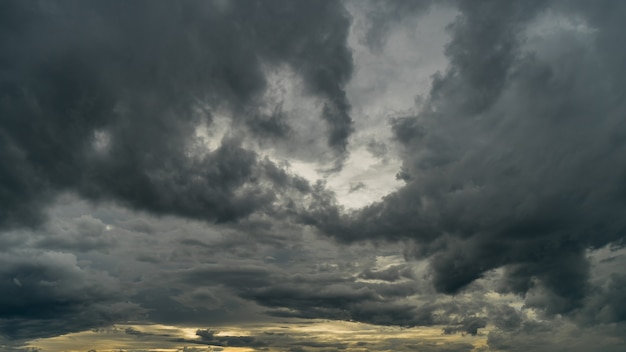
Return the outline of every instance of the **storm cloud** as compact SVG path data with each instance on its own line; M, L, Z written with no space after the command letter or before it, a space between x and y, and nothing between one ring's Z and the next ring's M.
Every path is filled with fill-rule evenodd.
M584 251L624 241L623 198L624 147L622 118L625 112L622 94L626 83L620 73L625 57L615 38L623 23L613 14L623 11L623 6L609 2L588 3L532 1L488 1L477 3L460 1L458 17L448 27L452 39L444 49L450 65L434 76L429 96L416 115L391 119L391 126L402 149L403 166L398 175L407 185L383 200L347 215L341 215L329 198L318 204L327 221L313 221L325 232L343 241L378 240L409 240L413 245L406 251L409 257L430 258L434 285L441 292L454 294L490 270L506 267L501 292L525 293L538 284L549 292L544 300L533 303L551 313L564 313L580 307L588 291L589 267Z
M54 336L62 332L79 330L87 326L106 326L121 319L131 318L142 311L141 307L129 302L124 302L124 294L119 281L105 272L79 267L75 255L57 252L34 253L19 253L19 257L9 254L1 255L2 269L0 273L0 289L3 293L0 303L0 338L20 339L37 337Z
M237 125L247 126L251 136L268 133L280 139L289 123L274 116L264 118L258 104L267 86L265 68L288 64L303 79L310 94L320 98L324 105L320 118L327 123L329 147L336 151L338 168L345 155L352 124L349 105L343 89L353 70L350 50L345 46L350 20L339 3L330 1L307 3L277 2L259 3L190 1L178 4L139 2L135 3L99 1L84 3L58 1L46 2L4 2L2 12L1 138L2 210L0 218L2 227L31 226L42 222L41 208L59 192L71 191L93 200L115 200L136 208L164 214L175 214L214 221L232 221L269 206L284 186L271 177L272 165L260 159L255 152L243 148L237 136L226 137L219 146L200 155L194 155L195 131L200 124L212 128L213 114L227 112ZM258 184L269 177L269 188Z
M401 1L116 1L5 1L0 7L0 349L15 350L49 345L52 351L72 349L75 339L111 339L125 349L187 349L242 347L266 351L384 350L487 351L623 349L626 318L626 185L626 72L626 49L621 45L626 7L622 2L569 0Z

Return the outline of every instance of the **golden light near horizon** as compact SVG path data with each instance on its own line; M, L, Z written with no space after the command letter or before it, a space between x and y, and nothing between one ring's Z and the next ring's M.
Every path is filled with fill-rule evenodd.
M128 324L118 324L112 327L73 333L61 336L30 341L28 347L49 351L83 352L91 349L101 352L161 351L166 352L191 351L222 351L226 352L271 351L281 351L294 346L301 346L306 351L316 351L334 347L354 351L383 350L396 351L409 351L416 346L437 346L472 345L477 352L486 345L486 330L482 329L477 336L454 334L444 334L441 327L416 327L412 328L384 327L368 324L336 321L317 320L302 322L281 322L270 324L255 324L239 326L214 327L215 335L223 338L224 344L212 344L208 341L203 341L196 333L201 327L182 327L157 324L140 325ZM262 346L257 348L234 346L228 346L228 338L239 338L243 336L250 337Z

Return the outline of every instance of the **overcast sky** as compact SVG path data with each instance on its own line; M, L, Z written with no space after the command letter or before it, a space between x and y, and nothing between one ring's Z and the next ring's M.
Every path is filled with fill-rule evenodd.
M626 2L613 0L380 1L376 0L55 1L13 0L0 2L0 351L266 351L311 352L334 351L626 351Z

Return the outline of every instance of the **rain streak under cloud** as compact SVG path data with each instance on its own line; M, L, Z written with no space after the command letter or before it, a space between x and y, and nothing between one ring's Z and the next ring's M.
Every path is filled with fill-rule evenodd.
M294 1L290 0L142 1L7 0L0 3L0 349L4 351L339 351L625 351L626 319L626 49L621 42L626 29L626 2L605 0Z

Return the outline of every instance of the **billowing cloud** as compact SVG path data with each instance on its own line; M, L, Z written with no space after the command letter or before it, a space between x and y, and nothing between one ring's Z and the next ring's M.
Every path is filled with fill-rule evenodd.
M0 257L2 268L0 272L0 288L3 293L0 303L0 338L19 339L46 336L53 336L70 331L82 329L86 326L105 326L121 319L128 319L141 312L141 308L134 304L124 301L124 294L119 281L104 272L79 267L75 255L58 252L30 252L32 253L5 254Z
M614 45L621 23L613 14L622 11L621 5L605 3L595 5L570 3L488 1L479 3L459 2L460 14L449 27L452 38L446 49L449 67L434 77L429 97L418 114L391 120L396 139L403 149L403 168L397 176L407 182L403 188L380 202L345 216L336 210L331 197L319 203L319 217L310 220L326 232L343 241L374 239L411 241L414 245L407 253L410 257L430 258L434 285L440 292L455 293L490 270L505 266L507 272L500 288L501 292L525 293L534 286L546 288L545 296L527 303L552 313L565 313L580 307L589 291L589 266L584 251L623 241L623 138L624 105L620 96L625 84L622 76L613 74L624 61L623 51Z
M343 89L352 72L352 58L345 41L350 22L346 12L338 2L293 3L276 1L261 3L192 1L181 4L160 4L94 1L86 3L54 2L43 4L32 2L11 2L3 4L1 113L2 209L0 220L3 227L34 225L41 221L41 207L60 191L72 191L94 200L115 200L136 208L164 214L174 214L218 221L232 221L271 205L283 185L277 184L264 188L259 183L265 178L272 185L272 166L258 157L255 152L244 148L236 136L226 137L219 146L199 156L193 154L196 128L202 125L212 127L213 115L221 113L231 115L234 124L246 125L251 135L269 133L279 139L288 123L275 117L261 121L260 99L267 86L265 67L288 65L303 79L309 94L320 98L324 105L321 117L328 126L328 143L340 160L344 157L352 125L350 107Z
M71 350L72 337L117 339L125 349L184 348L200 349L237 347L268 351L383 350L482 351L623 349L626 318L625 179L626 50L621 44L626 6L616 1L312 1L191 1L176 3L153 1L10 1L0 4L0 248L0 350L50 346L51 350ZM351 329L355 334L338 338L334 328Z

